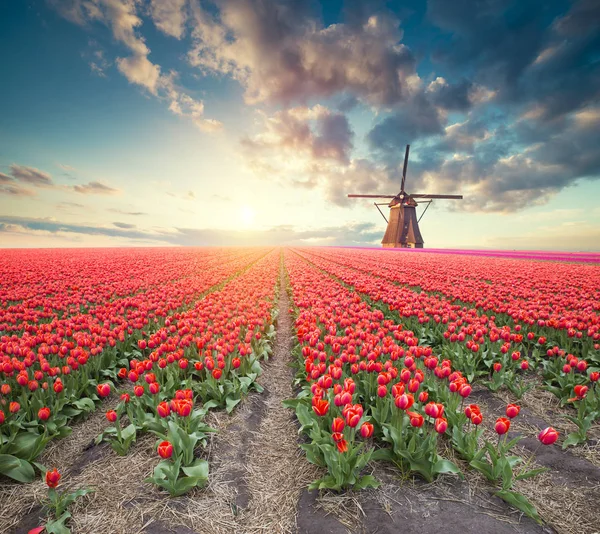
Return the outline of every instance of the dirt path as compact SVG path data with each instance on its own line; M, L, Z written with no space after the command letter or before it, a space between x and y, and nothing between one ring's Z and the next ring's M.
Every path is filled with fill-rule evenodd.
M267 533L291 533L296 531L296 514L300 493L315 476L315 468L308 463L298 447L298 430L291 411L282 407L282 401L293 397L292 384L292 375L289 365L293 343L292 319L289 313L289 303L282 266L277 333L272 360L265 364L262 379L263 385L268 388L269 394L264 400L264 412L259 426L254 435L248 451L245 465L246 473L245 480L249 496L248 508L240 517L240 533L251 534L262 532Z

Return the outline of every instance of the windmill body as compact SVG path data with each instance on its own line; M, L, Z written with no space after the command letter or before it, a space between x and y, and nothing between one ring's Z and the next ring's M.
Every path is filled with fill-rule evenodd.
M418 224L433 199L462 199L463 195L417 194L408 194L404 190L410 145L407 144L400 191L397 195L363 195L349 194L348 197L355 198L392 199L388 202L381 203L373 202L387 222L387 228L382 241L383 248L423 248L424 242ZM418 204L416 199L425 199L427 206L418 219L416 209ZM379 206L386 203L390 211L389 218L385 217Z

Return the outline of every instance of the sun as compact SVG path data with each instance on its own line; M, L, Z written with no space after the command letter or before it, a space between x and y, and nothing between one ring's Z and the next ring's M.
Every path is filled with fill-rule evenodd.
M245 205L241 207L240 216L243 225L247 227L252 225L254 221L256 213L255 213L254 209L249 206Z

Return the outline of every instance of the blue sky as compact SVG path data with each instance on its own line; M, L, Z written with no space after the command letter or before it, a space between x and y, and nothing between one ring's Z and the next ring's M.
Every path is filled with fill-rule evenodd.
M472 0L288 2L273 0L40 0L0 5L0 48L3 84L0 105L0 246L72 246L300 244L378 245L386 225L369 201L346 199L348 193L396 194L405 143L412 144L406 189L411 193L463 193L464 201L435 201L420 224L426 246L590 250L600 250L600 156L595 139L600 138L600 6L592 0L546 2L498 0L482 2Z

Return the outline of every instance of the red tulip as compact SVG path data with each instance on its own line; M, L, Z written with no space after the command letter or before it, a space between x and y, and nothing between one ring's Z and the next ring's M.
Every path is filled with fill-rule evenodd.
M166 441L162 441L159 445L157 449L158 455L164 459L170 459L173 453L173 446L170 442Z
M99 397L104 398L109 396L111 391L110 384L106 383L102 384L97 385L97 392L99 396Z
M589 376L591 381L593 382L597 382L600 378L600 372L596 371L594 372L590 372L590 374Z
M444 417L440 417L435 420L434 426L435 430L435 431L441 434L445 433L447 429L448 425L447 421Z
M348 445L346 440L344 438L336 443L337 448L340 453L344 453L347 452L348 448Z
M335 433L343 432L344 426L345 428L345 423L343 419L339 417L337 417L333 419L333 420L331 428L332 428L332 432Z
M38 412L38 418L43 421L44 421L48 420L51 414L50 409L47 407L42 407Z
M336 443L344 439L344 437L343 433L339 432L336 432L332 433L332 438Z
M410 394L403 394L395 398L395 404L399 409L406 410L410 408L411 408L414 403L414 397Z
M509 404L506 408L506 416L511 419L514 418L519 415L519 414L521 407L515 404Z
M556 442L558 438L559 434L553 427L548 427L542 430L538 436L540 442L545 445L550 445Z
M58 394L62 392L64 388L64 387L61 380L59 379L55 381L55 382L53 385L53 389L56 394Z
M139 385L134 387L134 393L136 397L140 397L143 396L145 391L143 386Z
M125 403L131 402L130 401L130 395L127 393L123 393L122 395L121 393L120 400Z
M410 422L411 426L421 428L424 422L424 417L420 414L416 412L408 411L406 412L410 419Z
M239 357L238 359L237 357L232 359L232 366L234 369L238 369L241 365L241 361Z
M362 412L359 411L352 408L348 410L347 410L345 414L346 419L346 423L349 427L354 428L357 426L362 416Z
M160 390L160 385L156 382L154 382L149 385L149 390L150 394L154 395L158 394Z
M117 412L114 410L110 410L106 412L106 418L109 422L114 423L117 421L118 415L117 417Z
M313 397L313 410L316 414L317 416L321 416L321 417L326 415L329 409L329 402L322 399Z
M165 402L160 402L157 407L157 411L158 415L162 418L168 417L170 413L169 403Z
M58 486L61 476L57 469L55 467L52 471L48 471L47 470L45 479L47 484L49 488L55 488Z
M0 409L0 425L4 423L5 421L5 416L4 412Z
M14 414L15 413L17 413L20 409L20 405L18 402L14 401L9 403L9 411Z
M362 437L366 439L371 437L372 436L374 431L374 427L371 423L367 422L366 422L361 425L360 429L360 433Z
M216 368L212 370L212 375L214 379L218 380L221 378L222 374L222 370L220 368Z
M498 418L495 424L495 431L500 435L506 434L508 431L510 427L510 420L504 417L499 417L501 418Z

